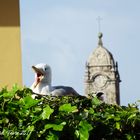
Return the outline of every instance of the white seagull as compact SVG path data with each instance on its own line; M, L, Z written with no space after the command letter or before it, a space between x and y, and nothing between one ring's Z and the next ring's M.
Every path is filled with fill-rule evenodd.
M42 64L37 64L36 66L32 66L32 68L35 72L35 80L31 87L32 91L37 94L42 95L60 96L76 96L80 95L71 87L63 86L51 86L51 80L52 76L51 73L51 69L49 65L41 63ZM34 96L33 97L34 99Z

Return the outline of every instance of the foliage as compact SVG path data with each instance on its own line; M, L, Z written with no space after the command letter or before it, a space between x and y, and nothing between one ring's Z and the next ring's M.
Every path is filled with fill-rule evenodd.
M29 140L35 140L39 139L54 140L62 139L73 140L118 140L122 139L131 140L140 139L140 112L136 104L126 106L109 105L101 102L95 98L89 99L85 97L81 96L75 97L52 97L48 96L44 97L38 97L38 99L31 99L32 91L27 88L21 89L15 85L12 90L8 91L5 87L0 92L0 139L13 140L17 139L22 140L22 139Z

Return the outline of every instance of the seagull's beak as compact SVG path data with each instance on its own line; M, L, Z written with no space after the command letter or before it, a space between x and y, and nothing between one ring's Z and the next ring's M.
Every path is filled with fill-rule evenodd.
M38 85L43 78L44 76L43 70L40 69L35 67L36 66L32 66L32 69L35 71L36 75L34 88Z
M34 66L32 66L32 68L35 72L37 74L44 75L42 70L37 68Z

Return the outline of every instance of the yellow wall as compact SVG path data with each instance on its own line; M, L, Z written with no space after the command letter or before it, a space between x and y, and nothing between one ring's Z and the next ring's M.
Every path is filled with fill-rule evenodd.
M22 85L22 76L21 57L20 38L20 28L19 9L19 0L0 0L0 88L6 86L10 87L15 83Z

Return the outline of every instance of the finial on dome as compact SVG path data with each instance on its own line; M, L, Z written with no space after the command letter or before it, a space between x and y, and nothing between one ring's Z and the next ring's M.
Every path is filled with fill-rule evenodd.
M104 37L103 36L103 35L100 31L98 34L99 39L100 38Z
M98 35L99 40L98 43L98 47L103 47L102 39L103 35L100 31Z

